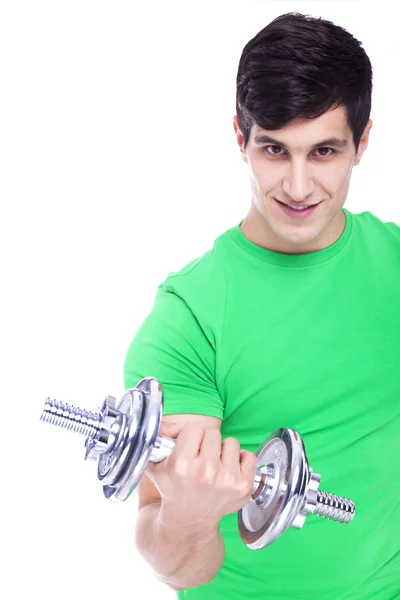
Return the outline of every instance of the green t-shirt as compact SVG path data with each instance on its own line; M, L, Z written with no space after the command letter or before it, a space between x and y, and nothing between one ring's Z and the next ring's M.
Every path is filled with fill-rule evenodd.
M237 437L242 448L255 452L267 433L282 427L296 429L303 439L311 468L321 475L320 489L349 498L356 503L356 514L351 524L345 525L310 515L301 530L290 528L273 545L261 550L250 550L239 537L236 513L223 518L219 525L225 542L225 563L211 583L178 593L178 597L190 600L243 600L249 597L270 600L367 600L388 600L400 597L400 226L383 222L367 211L356 215L345 209L346 227L337 242L321 251L299 255L283 254L261 248L245 238L238 224L217 238L211 249L178 272L171 273L159 287L153 308L137 332L127 352L124 368L124 388L134 387L145 376L155 376L164 388L165 414L194 413L222 418L222 437Z

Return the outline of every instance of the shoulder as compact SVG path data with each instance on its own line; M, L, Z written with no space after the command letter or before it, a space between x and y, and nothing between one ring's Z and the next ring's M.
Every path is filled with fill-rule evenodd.
M400 265L400 226L392 221L386 221L378 217L370 212L366 211L358 214L353 214L353 218L354 222L353 231L357 247L360 253L361 263L366 265L366 268L371 268L383 270L391 278L398 273Z
M226 265L231 246L229 241L233 228L227 230L214 240L212 246L205 250L203 254L191 260L178 270L170 272L160 286L163 291L171 292L179 296L189 304L207 304L210 299L223 296L226 285Z
M353 217L360 226L365 228L374 229L388 235L390 237L394 234L398 239L400 236L400 225L392 221L387 221L380 218L376 215L369 211L364 211L359 213L352 213Z
M368 236L368 240L371 242L377 241L381 244L396 248L400 251L400 225L392 221L383 220L369 211L365 211L360 213L352 213L352 217L355 222L357 233L363 235Z

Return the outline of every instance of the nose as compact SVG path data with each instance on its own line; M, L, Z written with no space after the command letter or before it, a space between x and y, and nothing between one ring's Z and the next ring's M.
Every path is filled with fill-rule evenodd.
M295 161L288 167L288 171L285 173L283 181L283 190L288 196L296 202L304 202L313 193L316 185L312 171L312 166L304 164L304 161L298 160L300 161Z

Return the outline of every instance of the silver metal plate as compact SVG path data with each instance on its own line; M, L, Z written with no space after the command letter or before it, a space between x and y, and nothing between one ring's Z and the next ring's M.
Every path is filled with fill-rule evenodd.
M120 427L118 438L111 452L100 455L98 463L98 477L102 482L104 486L108 485L113 486L120 477L126 468L126 465L132 446L135 446L144 410L144 402L143 395L135 388L127 391L123 396L118 404L117 409L121 414L122 418L116 420Z
M139 382L135 389L142 394L144 403L142 417L137 436L126 461L126 467L121 475L110 490L106 485L103 491L105 496L110 499L117 502L125 501L135 489L146 468L148 462L157 436L161 421L162 416L163 398L161 385L154 377L146 377Z
M260 446L257 451L257 467L268 466L274 474L272 486L266 499L262 494L256 500L252 499L238 514L238 524L240 536L246 545L252 549L259 549L267 547L276 541L281 534L289 528L304 504L304 497L309 477L309 469L303 442L299 434L291 429L280 429L271 433Z

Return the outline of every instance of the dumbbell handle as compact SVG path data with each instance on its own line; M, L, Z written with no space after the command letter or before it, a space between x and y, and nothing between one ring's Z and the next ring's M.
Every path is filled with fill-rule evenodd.
M166 436L157 436L151 452L149 460L154 463L159 463L166 459L172 452L175 446L175 440ZM253 482L252 496L255 500L263 491L266 496L268 494L267 483L268 468L266 467L258 468L257 466Z

